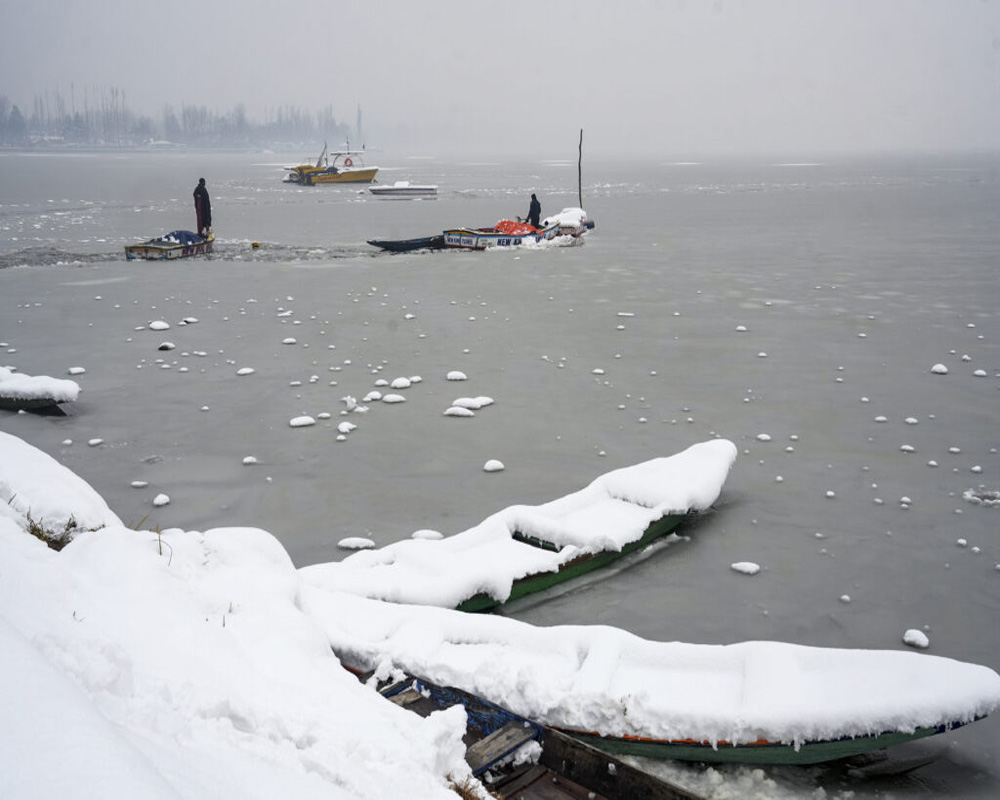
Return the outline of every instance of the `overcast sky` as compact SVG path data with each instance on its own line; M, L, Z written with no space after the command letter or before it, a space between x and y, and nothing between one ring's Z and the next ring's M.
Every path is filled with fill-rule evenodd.
M573 155L581 127L587 153L641 152L680 157L716 152L796 154L893 149L1000 149L1000 0L552 0L548 2L443 0L0 0L0 91L29 114L35 94L58 92L81 107L84 87L121 88L130 109L159 118L165 105L204 105L224 113L243 103L250 118L263 120L265 110L288 104L314 110L332 104L335 117L354 126L360 105L367 146L416 153L477 152Z

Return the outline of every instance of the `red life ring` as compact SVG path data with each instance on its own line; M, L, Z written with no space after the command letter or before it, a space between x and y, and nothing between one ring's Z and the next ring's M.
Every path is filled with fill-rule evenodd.
M347 157L346 159L345 157L344 165L347 167L351 167L353 166L353 162L351 158Z

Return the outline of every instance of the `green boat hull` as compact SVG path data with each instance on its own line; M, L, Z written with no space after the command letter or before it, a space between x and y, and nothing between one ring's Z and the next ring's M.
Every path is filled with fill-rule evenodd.
M564 733L603 751L616 756L628 755L659 759L670 759L711 763L733 763L757 765L807 765L824 763L852 757L910 742L960 727L961 723L931 728L919 728L910 733L888 732L876 735L805 743L797 749L792 744L776 743L761 743L738 745L720 743L715 747L708 743L611 737L560 729Z
M566 563L557 571L539 573L522 578L514 582L507 602L554 587L612 563L671 533L679 526L686 515L666 515L650 524L639 539L626 545L619 551L605 551L585 555ZM479 593L463 601L458 607L459 611L478 612L489 611L503 603L487 593ZM527 544L555 551L560 548L549 542L515 532L514 538Z

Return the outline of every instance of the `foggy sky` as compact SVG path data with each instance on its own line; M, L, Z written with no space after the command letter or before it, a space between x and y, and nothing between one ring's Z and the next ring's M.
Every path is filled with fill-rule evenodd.
M81 109L85 87L123 89L129 109L160 119L164 105L200 104L224 113L243 103L249 117L263 121L265 110L292 104L313 111L331 104L336 118L354 126L361 106L366 145L411 153L517 153L574 157L580 128L584 128L586 153L637 152L679 157L710 153L804 154L864 150L1000 149L1000 0L624 0L616 3L581 0L487 3L476 0L167 0L0 0L0 91L29 115L35 94L58 93Z

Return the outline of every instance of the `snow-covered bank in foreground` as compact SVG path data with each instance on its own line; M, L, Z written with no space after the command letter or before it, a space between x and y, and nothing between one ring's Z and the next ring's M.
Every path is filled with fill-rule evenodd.
M581 490L538 506L515 505L496 513L476 527L439 540L419 539L398 542L380 549L356 553L340 562L313 565L300 570L305 580L322 589L344 591L371 598L452 608L483 591L501 602L508 600L514 581L536 573L555 572L581 555L619 550L640 539L649 525L665 516L706 510L717 500L737 454L734 443L719 439L696 444L673 456L659 458L606 473ZM524 544L511 537L515 531L551 543L560 549L549 550Z
M15 521L29 517L49 530L61 530L69 526L81 529L102 528L106 526L121 526L122 522L88 483L43 452L12 435L0 432L0 516L13 513Z
M254 528L151 532L126 529L83 481L47 456L9 435L0 434L0 676L4 689L0 703L0 797L65 798L320 798L455 797L446 787L449 774L459 781L469 772L463 757L464 711L451 709L425 720L388 704L340 667L319 625L299 608L299 577L286 552L271 535ZM73 516L82 527L107 526L80 534L59 553L25 532L29 505L33 519L56 522Z
M0 433L0 677L5 686L0 714L0 797L321 798L455 797L446 788L448 775L459 781L469 773L463 759L464 711L456 708L424 720L387 703L343 670L330 646L429 673L428 677L473 688L543 719L563 718L611 731L652 723L669 708L678 716L658 720L665 733L690 726L689 735L736 738L741 731L801 740L836 731L864 733L888 723L901 729L941 719L968 719L1000 705L1000 679L993 670L917 653L836 651L763 642L720 648L648 642L612 628L579 626L539 629L513 620L373 601L307 586L277 539L256 528L150 532L126 529L87 484L58 463L14 437ZM73 518L99 530L82 532L59 553L25 532L28 517L20 496L45 523Z

